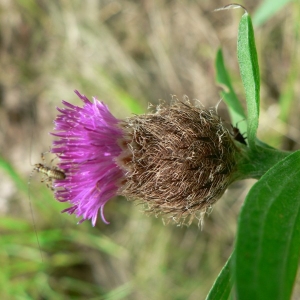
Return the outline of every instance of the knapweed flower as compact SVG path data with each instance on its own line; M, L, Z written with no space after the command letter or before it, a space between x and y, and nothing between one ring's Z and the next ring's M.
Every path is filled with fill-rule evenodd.
M55 196L60 201L68 201L73 205L64 211L74 213L84 221L88 219L95 225L99 211L104 222L108 223L104 216L103 209L108 200L117 195L122 195L132 200L136 200L144 204L148 212L165 215L176 222L183 222L188 216L190 221L199 213L203 213L220 198L229 185L233 181L239 149L236 145L233 138L214 109L207 110L200 106L191 105L188 101L180 101L176 100L170 105L159 105L155 112L129 118L125 120L119 120L114 117L105 105L94 98L92 103L84 96L76 92L84 104L82 108L70 104L64 101L65 108L58 109L60 113L55 121L55 136L59 138L53 143L52 151L60 158L59 168L65 172L66 179L54 181Z

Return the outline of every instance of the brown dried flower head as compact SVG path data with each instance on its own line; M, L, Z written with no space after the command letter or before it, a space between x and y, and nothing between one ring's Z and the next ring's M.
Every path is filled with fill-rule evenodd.
M214 109L207 110L200 106L191 105L189 101L182 102L175 99L174 104L167 106L162 104L157 107L156 112L132 117L126 120L122 125L125 135L125 139L122 143L123 153L118 160L119 165L126 171L125 181L118 192L130 199L139 200L146 205L146 211L158 214L167 215L169 220L181 223L190 223L195 216L199 218L220 198L232 180L236 165L236 157L239 151L235 145L233 139Z

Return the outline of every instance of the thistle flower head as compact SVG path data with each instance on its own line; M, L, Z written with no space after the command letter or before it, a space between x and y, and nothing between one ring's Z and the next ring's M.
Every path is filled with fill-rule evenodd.
M82 218L80 222L91 219L94 226L100 211L103 222L107 223L103 213L104 204L115 195L122 195L130 199L139 201L145 204L148 212L166 215L171 219L177 222L183 222L188 216L190 221L198 212L203 213L220 198L232 180L236 165L236 157L239 152L228 130L223 126L222 121L213 109L208 110L192 105L187 101L181 102L177 100L170 106L162 105L158 106L156 112L132 117L122 121L113 117L106 106L94 98L93 104L84 96L76 92L84 104L82 108L70 104L64 101L65 108L57 109L60 113L55 121L55 136L59 138L53 143L52 151L61 159L58 167L66 173L66 179L54 181L55 197L62 202L68 201L73 205L64 211Z

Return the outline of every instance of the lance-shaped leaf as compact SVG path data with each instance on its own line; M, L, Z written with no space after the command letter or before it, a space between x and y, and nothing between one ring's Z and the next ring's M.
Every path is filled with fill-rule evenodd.
M216 79L217 83L221 85L223 88L221 95L228 107L232 123L235 127L239 121L245 120L245 122L241 122L241 124L239 127L241 132L245 132L247 130L246 115L242 106L234 90L228 73L225 66L222 51L223 50L219 49L216 56L216 63L215 61L216 69Z
M247 135L250 148L255 148L256 134L258 126L259 115L260 95L260 85L259 68L255 43L254 34L251 18L247 12L245 12L241 19L239 26L238 35L238 42L237 47L239 67L240 67L240 72L245 91L247 104L247 114L248 128Z
M272 168L253 186L248 195L240 215L234 259L234 270L237 299L250 299L263 300L267 299L278 300L290 299L295 278L297 271L300 249L300 151L297 151L281 161Z

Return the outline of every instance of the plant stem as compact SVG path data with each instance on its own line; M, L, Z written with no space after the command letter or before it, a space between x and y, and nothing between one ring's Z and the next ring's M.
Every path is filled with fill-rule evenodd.
M241 152L239 153L237 170L233 176L233 181L252 178L255 179L260 179L266 172L280 161L291 154L293 152L284 151L273 148L268 145L261 142L262 141L257 140L255 149L251 149L243 145L239 146Z

